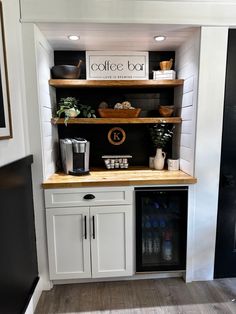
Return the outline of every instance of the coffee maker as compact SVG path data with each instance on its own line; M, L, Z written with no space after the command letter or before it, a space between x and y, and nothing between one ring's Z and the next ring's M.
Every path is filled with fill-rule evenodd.
M90 142L85 139L81 138L66 138L64 139L60 139L61 156L62 160L62 166L65 173L68 174L80 176L81 175L85 175L89 174L89 160Z

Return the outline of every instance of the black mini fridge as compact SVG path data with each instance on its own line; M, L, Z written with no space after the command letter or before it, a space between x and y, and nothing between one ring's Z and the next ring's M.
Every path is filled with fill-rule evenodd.
M186 270L186 248L187 226L188 189L187 187L161 187L159 188L135 188L136 210L136 272L170 271L177 270Z

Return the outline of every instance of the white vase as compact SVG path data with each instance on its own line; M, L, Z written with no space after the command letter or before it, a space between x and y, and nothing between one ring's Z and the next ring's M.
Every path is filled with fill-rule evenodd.
M166 156L166 153L162 151L162 149L161 148L157 148L156 153L154 160L154 169L158 170L162 170L164 167L165 160Z

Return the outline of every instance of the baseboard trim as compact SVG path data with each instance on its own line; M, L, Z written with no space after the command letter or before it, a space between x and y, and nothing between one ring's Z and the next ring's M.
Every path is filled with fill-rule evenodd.
M36 307L40 297L43 290L43 284L42 279L39 278L39 280L35 288L31 298L25 312L25 314L34 314Z
M80 279L76 279L58 280L54 280L52 281L54 285L60 284L64 284L83 283L102 282L117 281L134 280L153 279L168 278L179 277L183 277L185 273L186 272L173 271L171 272L164 272L152 273L136 274L132 276L128 277L120 277L100 278L96 278Z

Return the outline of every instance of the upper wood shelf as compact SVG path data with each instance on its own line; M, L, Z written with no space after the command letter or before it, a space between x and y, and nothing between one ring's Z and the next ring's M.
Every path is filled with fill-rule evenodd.
M166 118L162 117L152 117L148 118L77 118L69 119L66 124L145 124L166 123L171 123L176 124L181 123L181 118L179 117L170 117ZM64 124L64 118L52 118L51 120L52 124Z
M144 88L164 88L182 86L185 81L180 79L178 80L91 80L69 79L50 79L49 82L50 86L61 88Z

